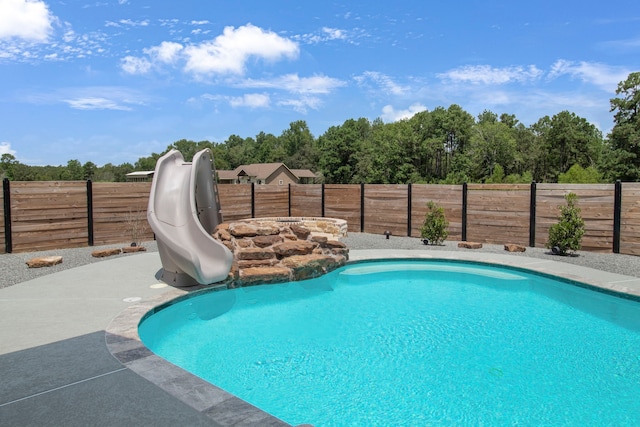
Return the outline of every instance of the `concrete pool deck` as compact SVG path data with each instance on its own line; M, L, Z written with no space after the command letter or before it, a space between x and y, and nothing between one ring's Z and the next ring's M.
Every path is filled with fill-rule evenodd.
M137 336L137 323L150 308L187 293L183 290L160 286L155 276L161 267L158 253L143 253L137 255L90 264L29 280L0 290L0 420L0 424L15 426L38 425L63 425L67 426L174 425L244 426L287 425L154 355L141 344ZM494 263L523 268L578 281L610 291L640 296L640 278L610 273L551 260L519 257L511 255L468 251L431 251L426 248L422 250L351 250L350 261L383 258L453 259Z

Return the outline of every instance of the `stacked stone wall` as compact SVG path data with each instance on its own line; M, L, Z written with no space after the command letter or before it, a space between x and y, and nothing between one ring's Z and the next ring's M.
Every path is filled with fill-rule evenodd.
M235 287L303 280L318 277L345 264L348 259L348 249L344 243L329 237L312 232L308 227L298 224L288 224L276 221L262 221L254 223L239 221L219 225L213 236L224 244L234 255L233 267L230 273L228 287Z

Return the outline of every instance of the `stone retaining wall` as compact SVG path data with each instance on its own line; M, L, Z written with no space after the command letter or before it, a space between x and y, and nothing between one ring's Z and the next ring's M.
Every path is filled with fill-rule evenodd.
M228 285L231 288L261 284L302 280L318 277L345 264L348 259L348 249L344 243L312 232L309 228L303 225L276 221L263 220L252 222L240 221L222 224L217 227L213 237L221 241L234 255L233 267L230 273Z

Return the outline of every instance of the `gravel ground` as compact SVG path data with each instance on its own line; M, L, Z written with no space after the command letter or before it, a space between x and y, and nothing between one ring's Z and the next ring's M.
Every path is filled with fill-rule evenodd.
M0 254L0 288L6 287L41 276L95 262L101 262L114 257L98 258L91 257L91 253L98 249L122 247L124 245L107 245L69 249L53 250L40 252L5 254ZM560 257L552 255L547 248L527 248L525 253L515 253L511 255L544 259L584 266L629 276L640 277L640 257L608 253L594 253L581 251L575 256ZM468 251L468 249L458 249L456 241L447 241L441 246L425 246L419 238L398 237L392 236L387 241L386 236L363 233L349 233L348 237L341 239L351 249L404 249L428 251L455 250ZM63 257L63 262L53 267L35 268L26 267L26 261L37 256L59 255ZM502 245L483 244L483 248L474 251L490 253L506 253ZM155 240L142 243L148 252L157 252L157 246ZM122 254L115 257L136 256L135 254Z
M101 258L96 258L91 256L92 252L100 249L115 248L121 248L128 245L123 244L119 245L115 244L113 245L86 247L67 249L52 250L37 252L0 254L0 289L38 277L95 262L100 262L118 257L129 256L134 256L136 253L128 254L122 254L114 256ZM51 267L33 268L28 268L25 262L33 257L52 256L63 256L63 263ZM151 241L141 243L147 250L147 252L157 252L157 246L155 241Z

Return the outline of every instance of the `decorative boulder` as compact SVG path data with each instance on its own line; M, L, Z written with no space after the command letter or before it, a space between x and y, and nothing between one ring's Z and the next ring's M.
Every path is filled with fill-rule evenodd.
M129 253L142 252L146 251L146 248L143 246L130 246L122 248L122 252L125 253Z
M482 243L474 242L459 242L457 246L460 248L473 249L480 249L483 247Z
M516 244L505 244L504 247L505 250L509 252L525 252L526 250L526 248L524 246Z
M100 258L103 257L107 257L115 255L119 255L122 251L121 249L117 248L110 248L108 249L104 249L93 251L91 255L94 257Z
M60 256L47 256L41 257L33 258L25 262L29 268L33 268L50 267L62 263L64 257Z

